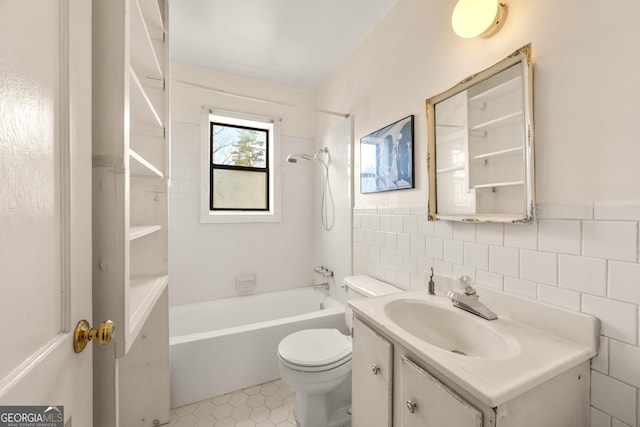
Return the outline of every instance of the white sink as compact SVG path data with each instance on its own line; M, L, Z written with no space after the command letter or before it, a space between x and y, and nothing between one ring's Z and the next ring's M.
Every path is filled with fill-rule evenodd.
M481 302L497 314L498 318L490 321L453 306L451 300L442 296L430 295L425 291L415 291L349 301L356 315L422 360L428 365L478 398L489 407L496 407L532 388L588 360L597 353L598 321L592 316L570 311L485 288L478 288Z
M411 299L400 299L391 301L385 305L384 310L389 319L410 334L417 338L430 344L463 356L487 359L506 359L515 356L520 350L518 343L511 337L503 335L490 326L491 322L454 308L445 308L431 304L423 300Z

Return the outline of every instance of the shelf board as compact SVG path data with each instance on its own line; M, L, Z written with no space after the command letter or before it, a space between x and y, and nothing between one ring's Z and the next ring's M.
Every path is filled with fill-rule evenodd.
M436 173L440 174L445 173L453 172L463 170L465 169L465 165L463 164L459 164L454 166L438 169L437 168Z
M130 174L133 176L146 176L159 177L161 178L165 175L158 169L136 152L130 148L129 152L130 162Z
M150 36L153 38L162 40L165 30L164 21L158 0L137 0L138 3L148 29Z
M129 226L129 240L132 241L143 237L158 231L162 228L160 225L154 225L150 226Z
M156 303L161 294L168 284L168 275L161 276L151 276L131 277L128 295L129 299L129 331L127 331L133 338L128 342L133 343L136 337Z
M491 158L506 156L519 152L523 152L523 147L519 146L521 147L516 147L507 149L499 150L478 155L471 157L471 160L481 160Z
M499 182L483 184L476 185L472 185L471 187L472 189L491 188L502 187L513 186L524 185L524 181L511 181L507 182Z
M130 109L132 127L154 127L163 128L163 121L155 106L146 91L134 69L130 66L130 75L131 79L130 92L130 100L131 104Z
M518 122L522 121L522 112L523 111L519 110L478 124L470 128L471 131L484 131L499 127L502 127L518 123Z
M131 65L142 78L162 81L164 78L163 66L159 59L150 34L148 26L138 1L134 1L132 7L130 27L131 36L130 37L130 45L131 53L130 57Z
M513 93L517 91L521 85L521 76L519 75L513 78L479 93L468 99L468 103L473 103L484 102L499 98L505 95Z

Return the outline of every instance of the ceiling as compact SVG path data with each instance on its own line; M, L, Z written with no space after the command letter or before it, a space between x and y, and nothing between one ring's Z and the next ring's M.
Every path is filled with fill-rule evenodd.
M317 89L348 57L395 4L398 0L176 0L171 2L171 53L173 61L203 68L305 89Z

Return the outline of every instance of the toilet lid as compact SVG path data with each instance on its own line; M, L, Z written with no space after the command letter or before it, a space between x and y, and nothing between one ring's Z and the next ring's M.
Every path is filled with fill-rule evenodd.
M315 367L331 365L351 357L352 345L350 339L341 333L336 329L309 329L296 332L284 338L280 343L278 349L280 357L291 364L306 367Z

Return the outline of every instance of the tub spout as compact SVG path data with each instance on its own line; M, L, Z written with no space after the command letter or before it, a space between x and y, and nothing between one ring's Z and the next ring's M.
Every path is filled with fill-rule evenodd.
M319 290L323 289L324 290L329 291L330 287L329 283L327 282L322 282L324 283L314 284L313 287L315 290Z

